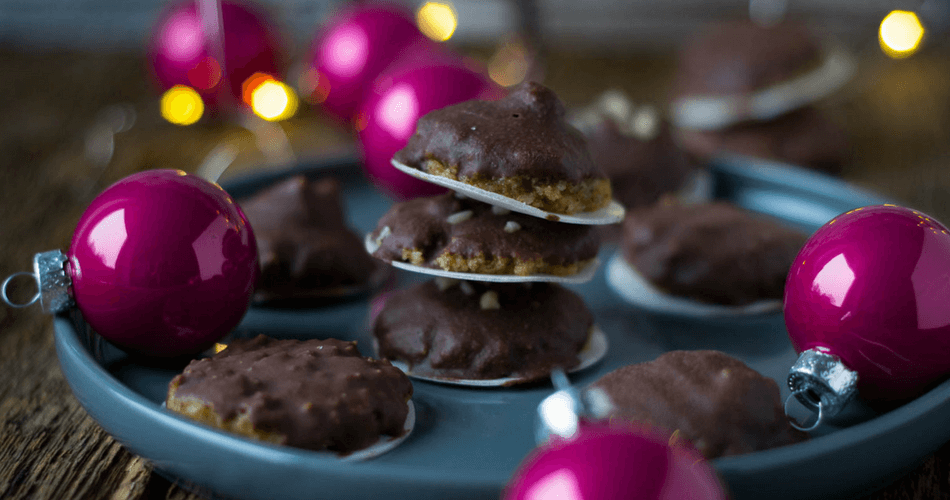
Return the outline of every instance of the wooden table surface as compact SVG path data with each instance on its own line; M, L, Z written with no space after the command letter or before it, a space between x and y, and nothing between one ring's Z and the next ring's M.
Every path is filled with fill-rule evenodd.
M92 198L107 185L133 172L151 168L180 168L192 171L215 145L228 141L239 146L236 170L264 162L246 131L221 124L179 128L159 119L157 99L144 78L145 61L135 54L36 54L0 49L0 257L0 277L31 268L33 253L53 249L65 249L79 216ZM150 466L124 449L90 419L72 395L57 364L51 322L37 307L14 309L0 307L0 499L199 499L153 473ZM844 175L848 180L881 192L945 221L950 220L950 60L944 52L925 53L904 61L891 61L872 51L862 54L861 76L831 104L854 137L854 158ZM659 101L671 69L670 55L595 57L564 53L552 55L545 81L571 105L582 105L610 87L626 89L637 101ZM947 443L901 480L865 498L881 500L950 498L950 447ZM311 109L284 126L292 142L303 155L320 155L353 145L350 136L329 124ZM115 136L114 154L106 166L97 166L85 149L102 113L117 104L130 104L138 117L132 128ZM21 297L29 294L25 286L13 291Z

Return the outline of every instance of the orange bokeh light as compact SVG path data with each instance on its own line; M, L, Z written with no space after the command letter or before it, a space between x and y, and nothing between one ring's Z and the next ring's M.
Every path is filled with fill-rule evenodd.
M268 81L277 81L275 77L265 73L257 72L252 75L243 82L242 87L242 99L248 106L252 106L254 91L264 83Z
M311 68L302 73L298 81L298 87L304 99L311 104L322 104L327 98L330 92L330 84L329 79L320 74L318 70Z

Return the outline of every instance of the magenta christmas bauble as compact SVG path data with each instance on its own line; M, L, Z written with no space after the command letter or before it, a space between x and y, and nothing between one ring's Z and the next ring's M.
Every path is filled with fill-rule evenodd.
M99 334L124 349L149 356L170 357L196 354L219 340L236 326L246 312L259 271L256 243L247 219L232 198L220 187L201 178L178 170L152 170L131 175L111 186L94 199L80 219L67 252L66 272L71 281L73 299L87 322Z
M230 106L241 106L245 83L259 72L275 78L282 75L285 62L284 45L276 26L260 8L251 4L232 0L216 2L185 1L170 7L161 17L154 29L148 45L149 59L156 84L163 91L177 85L191 87L202 97L207 108L219 111ZM215 6L220 5L220 17L215 9L202 10L201 5Z
M589 423L580 426L574 437L565 439L557 437L535 449L518 468L505 490L503 500L538 500L557 499L588 500L682 500L724 500L725 496L717 476L700 454L686 444L670 445L667 439L645 428L613 427L596 423Z
M486 76L461 60L450 61L426 58L421 58L399 64L379 77L357 113L356 126L366 171L375 184L395 198L405 199L445 192L444 188L416 179L395 169L390 162L394 153L404 147L415 130L417 119L430 111L471 99L481 99L490 100L500 98L504 92Z
M813 359L789 381L799 382L812 391L811 398L815 404L827 393L834 397L843 374L854 374L858 394L868 401L898 401L913 397L950 372L950 234L945 226L923 213L894 205L861 207L840 215L823 226L807 241L791 267L785 290L784 315L794 349Z
M316 72L316 82L313 86L315 96L310 96L310 101L319 102L327 112L345 122L352 120L354 114L366 91L377 76L394 61L412 52L438 51L436 44L424 36L416 26L411 12L402 6L383 2L367 2L354 4L332 17L318 33L311 55L311 66Z

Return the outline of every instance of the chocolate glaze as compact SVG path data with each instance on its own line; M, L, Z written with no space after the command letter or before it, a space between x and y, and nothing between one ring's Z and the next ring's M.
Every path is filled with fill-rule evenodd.
M682 188L697 167L675 143L668 123L663 121L657 135L648 139L639 138L631 134L622 132L614 121L606 117L591 126L586 135L593 160L606 174L610 179L614 197L628 209L651 205L659 200L662 195L674 193Z
M176 398L197 398L211 405L216 413L225 421L246 413L255 429L286 435L285 445L315 450L328 450L348 453L374 444L381 435L397 436L402 434L412 390L412 384L403 373L388 362L364 357L359 354L355 343L333 339L321 340L277 340L259 335L253 339L238 339L213 357L193 361L169 385L177 387Z
M422 249L427 267L438 267L433 261L441 254L450 253L472 258L480 253L497 257L514 258L526 261L540 259L552 265L565 265L592 259L597 256L600 239L593 226L557 223L515 212L499 215L493 213L491 205L468 198L460 200L453 192L428 198L419 198L396 204L381 218L371 237L376 238L384 227L390 227L391 235L381 239L381 247L372 255L386 261L402 261L402 249ZM471 218L451 225L448 220L450 215L469 210L473 213ZM503 230L510 220L522 228L511 233Z
M777 384L747 366L739 360L718 351L670 351L651 362L625 366L605 375L590 387L602 389L609 397L614 407L611 416L633 421L645 422L663 428L679 437L687 439L707 458L748 453L803 441L808 436L791 428L785 415Z
M782 299L788 270L806 239L806 235L779 223L744 211L726 202L686 205L665 200L650 208L629 212L624 222L622 247L626 261L658 288L673 295L691 298L705 302L728 305L742 305L763 299Z
M434 159L449 167L457 167L459 178L483 177L492 178L523 177L545 181L567 181L576 183L582 180L605 177L591 160L583 135L565 120L564 106L553 92L537 83L528 82L518 86L505 98L492 102L472 100L430 112L418 120L416 132L410 139L406 147L395 154L396 160L411 167L421 169L425 160Z
M768 121L742 123L723 130L713 131L684 130L680 132L681 143L690 153L703 160L707 160L718 154L726 152L782 161L823 171L835 175L840 174L851 155L850 145L845 130L814 106L808 106Z
M347 285L361 285L366 283L375 269L373 260L366 255L361 239L346 226L340 196L340 183L330 177L314 180L299 176L269 187L241 204L256 235L262 270L257 290L291 298L298 293Z
M475 282L460 282L441 291L436 281L429 281L386 296L381 309L372 322L372 332L378 343L379 355L385 358L407 362L415 373L434 377L468 379L490 379L506 377L517 377L527 381L548 377L553 367L569 369L579 364L578 355L588 340L593 317L579 296L558 284L544 283L503 284ZM498 309L482 309L482 296L489 291L497 293Z
M818 67L822 58L821 45L806 26L799 22L787 20L770 27L765 27L748 20L735 20L713 25L688 42L681 51L673 85L673 97L713 95L746 94L785 81Z

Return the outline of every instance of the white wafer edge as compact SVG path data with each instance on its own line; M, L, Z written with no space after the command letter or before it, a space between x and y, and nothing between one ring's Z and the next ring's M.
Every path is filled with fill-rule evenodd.
M584 225L605 225L618 223L623 220L625 213L623 206L613 199L608 206L596 211L576 213L572 215L561 214L545 211L511 198L444 177L427 173L400 163L394 159L390 162L397 169L409 175L425 181L445 187L470 197L489 204L506 208L516 212L556 222Z
M448 271L442 269L419 266L404 262L392 260L390 264L398 269L435 276L471 281L506 283L531 282L546 282L576 284L586 283L593 278L600 263L598 258L594 258L583 267L576 274L563 276L545 274L519 275L489 274L471 273ZM364 240L365 249L372 255L379 248L379 244L372 238L372 233L368 233Z
M356 462L365 460L379 456L393 449L407 439L414 427L416 418L415 410L413 402L409 399L408 403L408 413L403 428L404 431L402 435L396 437L388 436L381 436L377 442L369 447L354 452L348 455L343 456L339 456L340 460L347 462Z
M626 262L619 251L608 262L606 273L607 283L614 291L629 303L652 311L674 315L706 318L713 317L739 317L766 314L781 311L783 304L781 300L767 300L759 301L743 306L732 306L709 304L686 298L672 296L659 290Z
M839 47L828 50L822 65L816 69L803 75L762 90L748 94L721 96L704 96L692 97L675 100L671 105L671 120L674 125L681 128L704 130L717 130L747 120L767 120L825 97L839 88L852 78L857 66L855 60L845 49Z
M491 379L462 379L437 377L416 374L411 371L405 362L390 360L391 364L400 369L410 377L415 379L451 385L474 387L499 387L512 385L533 380L528 378L510 377ZM573 373L589 368L603 359L606 355L609 346L606 334L595 324L591 329L589 341L578 355L580 363L568 372Z

